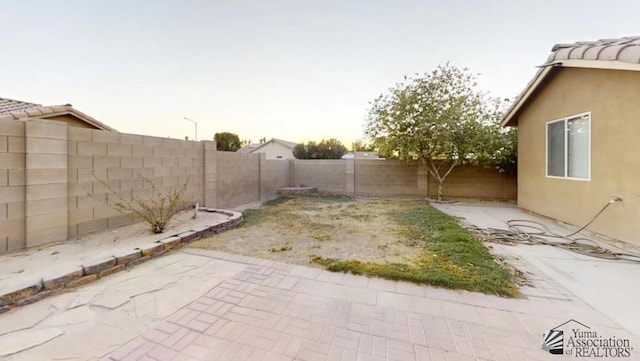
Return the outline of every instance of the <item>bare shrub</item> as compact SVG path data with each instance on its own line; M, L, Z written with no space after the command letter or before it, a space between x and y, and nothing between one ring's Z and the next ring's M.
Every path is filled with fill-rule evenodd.
M142 198L131 192L130 197L124 197L106 182L98 178L92 170L92 176L108 189L108 196L107 203L122 214L133 214L141 219L150 226L153 233L160 233L164 232L169 222L175 214L185 207L185 203L183 197L186 191L189 179L179 188L175 188L163 193L151 179L138 174L138 177L144 184L148 184L151 188L152 197L149 199Z

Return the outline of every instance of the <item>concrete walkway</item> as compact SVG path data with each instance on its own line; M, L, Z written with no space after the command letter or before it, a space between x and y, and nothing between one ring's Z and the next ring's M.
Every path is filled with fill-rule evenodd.
M0 356L10 360L214 360L448 360L557 360L566 358L541 351L543 333L573 318L604 336L627 340L639 351L631 351L631 360L640 358L640 341L611 320L579 300L540 296L533 299L508 299L475 293L446 290L345 274L204 250L184 248L168 255L85 286L0 315Z
M640 263L607 260L586 256L551 246L539 245L532 246L524 245L514 246L491 244L494 253L502 254L509 263L526 272L534 281L536 288L524 289L524 293L533 298L540 296L584 301L634 334L640 337ZM507 229L507 220L520 219L535 221L544 225L551 231L560 235L571 234L574 230L545 218L538 217L513 206L498 206L493 204L463 203L450 204L432 204L445 213L460 218L462 222L484 228ZM636 248L629 250L622 249L611 243L607 243L592 236L586 231L578 236L590 239L604 248L619 252L631 252L640 253Z

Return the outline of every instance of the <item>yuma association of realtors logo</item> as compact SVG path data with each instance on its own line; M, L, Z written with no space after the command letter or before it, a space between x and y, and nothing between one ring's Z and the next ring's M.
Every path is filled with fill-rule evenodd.
M543 335L544 339L542 347L543 350L547 351L552 354L564 354L563 341L563 330L556 330L555 328L550 330Z
M557 354L578 357L595 357L593 358L614 357L627 358L631 356L633 349L630 345L629 339L616 338L615 336L607 338L603 337L586 325L572 319L564 323L555 327L544 333L542 349L552 354ZM566 326L564 330L559 328L569 324L574 324L575 328Z

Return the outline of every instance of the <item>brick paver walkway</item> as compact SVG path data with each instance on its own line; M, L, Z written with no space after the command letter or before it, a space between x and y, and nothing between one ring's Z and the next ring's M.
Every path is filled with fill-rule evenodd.
M337 273L216 252L187 249L183 251L247 264L243 271L220 284L192 303L173 314L150 331L116 350L103 360L352 360L364 361L387 360L467 361L476 360L558 360L564 357L546 353L540 349L543 332L571 318L592 325L602 332L610 332L619 337L631 337L627 332L580 301L539 298L535 300L513 300L473 293L452 291Z

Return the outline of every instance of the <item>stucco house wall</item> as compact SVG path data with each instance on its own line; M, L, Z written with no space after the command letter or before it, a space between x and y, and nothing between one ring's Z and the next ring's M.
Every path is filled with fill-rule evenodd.
M588 229L613 238L640 245L640 159L640 113L637 108L640 97L640 72L633 71L581 68L560 68L542 84L518 116L519 143L518 148L518 206L525 209L579 226L584 224L607 202L616 194L624 200L611 205ZM551 178L546 175L546 122L587 112L591 114L590 180L578 180Z
M262 146L258 149L252 153L254 154L259 153L266 153L266 159L295 159L291 148L277 142L270 142Z
M90 129L99 129L99 128L88 123L72 115L68 114L52 116L47 117L43 117L40 119L48 120L64 122L73 127L85 128Z

